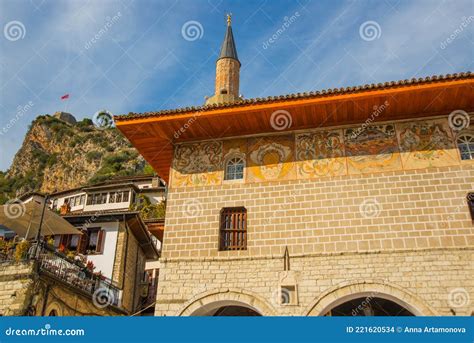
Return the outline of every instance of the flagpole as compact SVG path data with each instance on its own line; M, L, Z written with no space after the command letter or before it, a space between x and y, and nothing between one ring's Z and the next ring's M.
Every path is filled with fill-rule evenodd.
M61 100L66 101L65 108L64 106L64 111L62 112L66 112L67 110L68 103L70 95L68 94L64 94L66 95L61 96Z

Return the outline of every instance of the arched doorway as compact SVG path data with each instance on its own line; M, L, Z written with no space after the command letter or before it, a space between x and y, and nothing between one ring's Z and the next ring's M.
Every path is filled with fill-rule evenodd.
M223 306L219 308L212 314L208 314L208 315L213 316L262 316L258 312L248 307L231 305L232 306Z
M309 305L306 312L308 316L340 315L381 315L386 312L391 315L431 316L440 315L428 306L421 298L396 285L385 283L381 283L368 280L341 283L332 287L321 294ZM332 314L333 309L341 314ZM349 314L347 306L350 308ZM354 313L351 312L355 309Z
M345 302L332 308L323 315L327 316L413 316L414 314L404 307L391 300L378 297L359 297Z
M53 310L50 311L48 315L49 316L58 316L58 315L57 311L53 309Z
M261 316L261 313L255 308L242 302L232 301L218 301L209 303L199 308L189 315L193 316Z
M177 316L268 316L277 315L272 305L259 295L249 291L241 289L234 288L232 289L216 289L207 291L196 295L186 303L176 313Z

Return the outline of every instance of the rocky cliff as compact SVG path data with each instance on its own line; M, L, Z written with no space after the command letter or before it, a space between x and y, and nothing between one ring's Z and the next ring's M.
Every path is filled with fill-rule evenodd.
M74 124L49 115L44 115L36 118L31 124L21 147L15 156L12 165L6 173L0 171L0 203L29 191L51 192L63 190L97 182L116 176L140 174L151 171L143 159L124 137L115 128L99 129L95 127L90 119L85 119Z

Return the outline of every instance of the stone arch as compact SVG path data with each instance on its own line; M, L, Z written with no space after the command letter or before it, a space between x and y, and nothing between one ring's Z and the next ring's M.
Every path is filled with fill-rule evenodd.
M53 315L58 316L63 316L63 313L60 305L55 302L51 302L46 308L46 310L44 313L45 316L49 316L52 315L53 311L55 314Z
M272 305L255 293L241 289L230 288L224 288L220 289L215 289L201 293L195 296L190 300L177 312L177 316L183 316L202 315L212 309L223 306L230 306L230 305L246 307L251 309L263 316L274 316L276 313Z
M416 316L434 316L439 315L427 305L420 298L396 285L389 284L385 282L369 281L359 281L357 282L347 282L339 284L325 291L314 301L310 305L305 312L309 316L318 316L323 315L331 309L345 302L356 298L372 296L382 298L393 301L399 305L404 307Z

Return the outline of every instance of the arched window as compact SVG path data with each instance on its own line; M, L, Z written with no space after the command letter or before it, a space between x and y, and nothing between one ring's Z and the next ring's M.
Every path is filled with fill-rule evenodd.
M225 180L236 180L243 179L244 175L244 171L245 163L244 159L241 157L233 157L227 161L225 168Z
M53 310L50 311L48 316L58 316L58 315L57 311L53 309Z
M457 143L459 151L460 149L461 159L463 160L467 160L474 159L474 136L470 134L461 134L457 139Z

